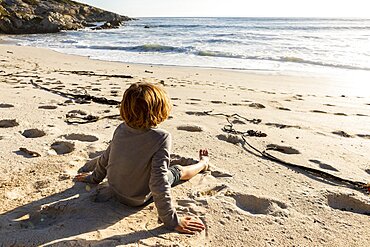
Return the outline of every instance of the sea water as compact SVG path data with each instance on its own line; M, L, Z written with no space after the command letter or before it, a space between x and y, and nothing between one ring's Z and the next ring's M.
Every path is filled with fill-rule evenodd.
M128 22L123 26L117 29L95 31L88 29L77 31L66 31L55 34L44 34L11 36L7 38L19 44L50 48L64 53L82 55L96 59L134 63L210 67L232 69L278 71L314 72L329 71L336 73L338 71L351 71L370 72L370 19L330 19L296 18L142 18Z

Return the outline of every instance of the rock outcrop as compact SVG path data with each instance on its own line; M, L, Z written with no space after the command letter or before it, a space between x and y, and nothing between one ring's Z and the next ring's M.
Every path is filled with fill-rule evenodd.
M84 4L69 0L0 0L0 33L11 34L51 33L58 32L62 30L75 30L87 27L94 27L95 29L112 28L116 28L126 21L132 20L130 18ZM96 26L99 22L104 24Z

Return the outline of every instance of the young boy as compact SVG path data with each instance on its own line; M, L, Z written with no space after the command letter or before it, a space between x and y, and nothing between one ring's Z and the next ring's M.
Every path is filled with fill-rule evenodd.
M175 165L170 167L171 134L156 126L168 118L171 106L168 96L163 89L152 84L146 83L137 83L132 85L125 91L120 108L120 114L124 122L118 126L114 133L112 141L104 153L93 161L93 174L81 173L76 176L76 181L98 184L106 177L115 197L123 203L132 206L141 206L147 202L153 197L160 219L167 228L183 233L193 234L205 229L204 224L188 216L179 218L171 200L170 187L182 180L188 180L200 172L208 169L209 156L207 150L200 150L199 154L200 160L197 164L186 166ZM90 169L80 169L82 173Z

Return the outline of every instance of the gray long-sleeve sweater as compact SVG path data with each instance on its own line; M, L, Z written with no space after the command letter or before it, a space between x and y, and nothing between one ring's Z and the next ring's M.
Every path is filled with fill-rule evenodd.
M96 161L96 166L90 178L94 182L99 184L106 176L109 184L120 201L131 206L141 206L153 196L154 201L158 211L159 216L167 228L173 229L179 224L179 220L175 210L172 204L170 192L171 187L168 181L167 174L168 168L170 161L171 135L162 129L154 128L143 130L134 129L123 123L117 127L114 133L112 141L107 149Z

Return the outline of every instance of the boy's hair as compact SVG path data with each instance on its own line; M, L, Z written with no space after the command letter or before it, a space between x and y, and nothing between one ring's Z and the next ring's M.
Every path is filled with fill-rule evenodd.
M170 101L165 91L161 88L153 84L147 83L135 83L130 86L125 92L120 106L120 115L127 125L133 128L138 129L147 129L156 126L168 118L171 108Z

